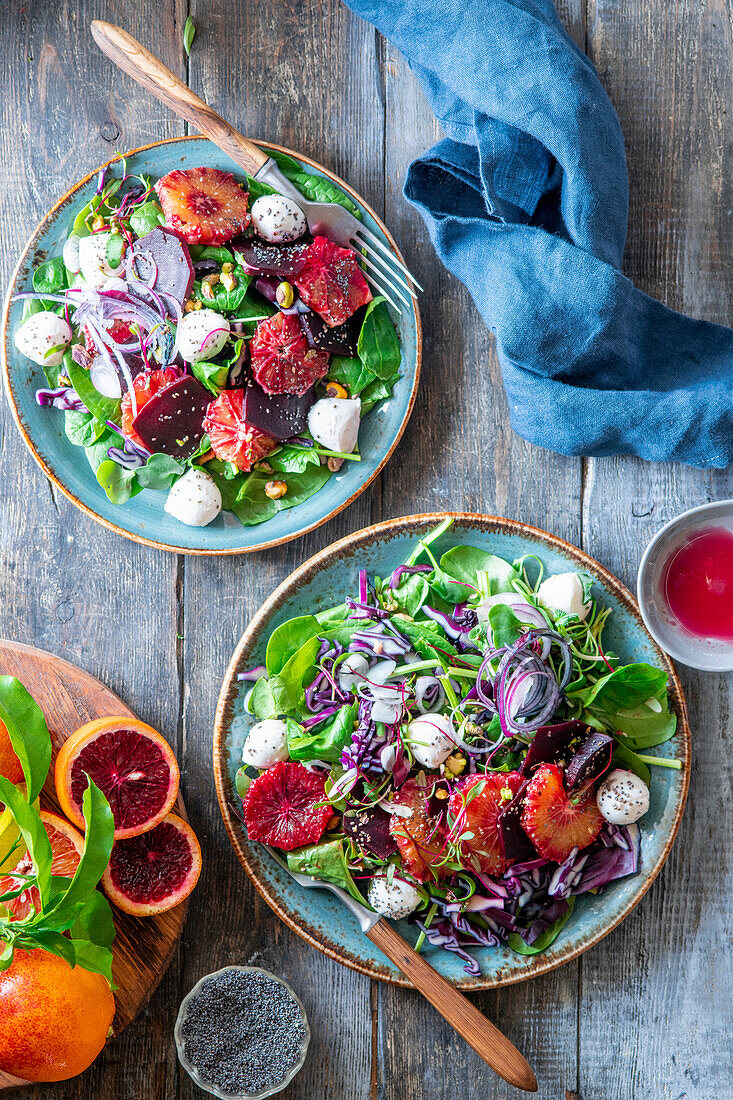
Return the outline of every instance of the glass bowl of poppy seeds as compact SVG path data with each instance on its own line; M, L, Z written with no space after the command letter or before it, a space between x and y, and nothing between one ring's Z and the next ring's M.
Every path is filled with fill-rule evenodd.
M200 1089L224 1100L262 1100L279 1092L289 1084L304 1064L310 1039L310 1030L303 1006L288 983L260 967L230 966L203 977L182 1001L174 1032L179 1061Z

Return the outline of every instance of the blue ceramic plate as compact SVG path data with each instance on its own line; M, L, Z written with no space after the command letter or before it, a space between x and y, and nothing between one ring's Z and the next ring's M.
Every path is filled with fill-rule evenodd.
M111 504L79 448L70 444L64 433L64 416L52 409L40 409L35 402L35 389L47 385L41 369L16 351L12 337L20 322L23 303L10 301L14 294L32 289L32 269L49 257L60 254L76 211L96 193L98 169L68 191L35 231L20 260L10 284L4 314L2 342L6 390L17 423L30 450L43 469L71 501L96 520L124 536L157 548L186 553L225 554L248 552L286 542L322 524L349 505L376 477L391 455L409 419L418 386L421 352L421 331L418 310L405 308L402 316L394 315L402 347L402 373L391 398L371 410L363 420L359 439L362 461L348 463L313 497L257 526L243 527L231 513L223 513L207 528L186 527L163 511L166 493L145 490L124 505ZM159 177L172 170L205 164L240 175L241 171L215 146L199 136L157 142L127 154L129 170ZM283 148L300 161L306 171L327 177L339 185L362 209L365 224L397 253L396 245L377 216L344 181L309 160Z
M244 713L244 698L251 685L237 681L237 673L264 662L266 643L273 629L292 616L312 613L341 602L345 595L356 590L359 568L385 577L404 559L417 538L434 528L447 513L393 519L359 532L327 548L302 565L273 594L251 621L232 658L218 703L214 747L214 766L218 797L228 833L244 867L267 902L295 931L328 955L374 978L407 985L401 974L361 932L353 915L327 891L301 889L259 844L248 842L242 823L232 811L235 778L247 732L253 720ZM525 958L504 947L476 951L483 973L479 979L466 975L458 958L426 943L422 950L434 968L465 990L505 986L543 973L577 957L613 929L643 897L667 857L682 816L689 780L690 740L685 700L674 667L644 629L635 601L626 588L597 562L562 540L518 522L495 517L455 514L455 523L436 545L438 555L455 544L477 545L510 560L530 552L539 555L550 573L582 568L596 577L596 595L613 609L605 636L608 645L625 663L645 660L669 671L671 705L678 715L678 732L670 742L652 751L682 759L683 769L653 768L650 810L642 820L642 866L638 875L612 883L600 896L578 896L573 915L556 942L543 954ZM415 931L404 921L397 924L402 936L414 943Z

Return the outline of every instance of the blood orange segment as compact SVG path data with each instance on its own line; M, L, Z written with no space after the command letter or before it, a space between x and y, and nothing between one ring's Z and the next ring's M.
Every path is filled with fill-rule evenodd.
M589 789L583 794L572 799L565 791L562 773L556 765L542 764L533 775L526 789L521 824L540 855L550 860L561 862L566 859L574 848L583 849L595 840L605 820L597 807L594 789Z
M502 852L499 819L502 812L510 803L515 794L524 783L523 777L516 772L470 776L454 790L450 798L449 809L452 821L451 836L468 864L485 873L502 873L510 864Z
M181 903L192 891L200 875L202 863L200 846L195 834L187 822L174 814L170 814L152 830L138 836L115 841L109 865L102 878L102 884L110 900L125 912L138 916L149 916L163 913Z
M248 195L231 174L209 167L199 167L185 170L175 170L158 180L155 187L165 214L166 225L178 233L190 244L219 245L239 234L249 226Z
M138 338L132 331L128 322L116 318L104 323L103 327L109 336L111 341L122 345L136 342ZM91 357L94 358L100 353L88 328L84 326L83 332L86 350ZM111 347L111 342L106 346Z
M264 772L251 784L243 801L245 818L249 838L263 842L287 851L318 842L334 812L326 800L325 777L309 771L299 762L281 762Z
M223 390L218 397L210 403L202 426L209 437L213 451L220 460L232 462L240 471L248 472L254 463L263 458L275 448L276 444L274 440L244 420L244 390Z
M79 863L84 846L84 836L65 819L55 814L42 811L40 816L51 844L52 854L52 863L51 870L53 875L72 878ZM40 895L36 886L29 886L21 894L2 903L9 910L11 920L22 920L34 910L38 912L40 908ZM0 877L0 895L20 889L26 880L21 876L34 874L34 865L29 853L26 850L14 868L6 875Z
M393 806L401 808L404 813L392 812L389 829L399 849L404 866L413 877L422 883L430 878L438 879L444 873L440 865L446 849L446 833L442 813L432 813L430 803L430 787L423 788L414 780L407 780L392 799Z
M137 720L123 717L110 717L95 720L84 725L65 742L58 755L55 770L56 795L64 812L74 824L83 829L82 801L88 774L109 801L115 821L115 839L131 837L151 830L167 816L177 798L180 775L173 751L163 737L149 726Z
M327 325L334 327L343 323L358 309L372 299L372 294L354 252L350 249L342 248L326 237L316 236L309 248L304 265L294 281L304 302L323 318Z
M279 313L259 323L250 344L251 365L254 378L266 393L302 395L328 372L329 356L327 352L310 347L297 316Z

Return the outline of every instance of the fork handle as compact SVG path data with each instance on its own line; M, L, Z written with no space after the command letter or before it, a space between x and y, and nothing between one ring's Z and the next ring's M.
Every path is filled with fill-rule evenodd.
M365 934L399 969L487 1064L501 1077L512 1085L529 1092L537 1091L537 1080L529 1064L508 1039L462 994L432 968L385 920L381 919Z
M98 46L117 66L207 137L250 175L254 175L269 160L268 155L237 131L222 117L194 93L158 59L122 28L102 20L92 20L91 33Z

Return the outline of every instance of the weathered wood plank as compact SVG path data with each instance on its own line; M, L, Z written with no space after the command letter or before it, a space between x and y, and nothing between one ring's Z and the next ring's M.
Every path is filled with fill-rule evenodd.
M732 975L723 944L730 941L731 917L722 883L731 880L731 846L716 841L714 828L724 818L730 787L731 754L728 735L733 689L731 678L681 670L690 705L695 760L687 812L670 859L642 906L612 935L584 958L582 968L580 1087L583 1100L625 1100L629 1097L664 1096L700 1100L729 1094L733 1071L729 1034ZM621 117L627 144L631 190L630 234L625 270L643 289L675 308L726 324L733 321L727 263L731 247L731 183L726 153L733 135L727 108L731 98L730 15L726 5L638 4L593 0L588 9L588 46ZM730 472L705 472L680 466L647 465L628 458L588 462L583 507L584 546L633 587L643 545L668 518L693 505L733 495Z
M138 714L177 744L178 684L176 664L176 560L117 537L84 516L48 484L25 449L4 399L0 411L5 476L0 485L0 603L5 635L47 649L84 667L119 693ZM128 79L120 76L97 51L87 33L88 19L101 14L103 6L71 0L63 5L8 5L2 15L5 82L0 100L0 126L3 137L3 185L0 194L0 261L5 283L30 232L49 207L77 178L121 149L182 130L175 120L160 115ZM175 960L146 1011L81 1079L54 1086L43 1086L16 1094L62 1100L173 1100L178 1069L170 1038L179 994L178 964ZM179 27L185 0L169 0L157 6L158 42L168 64L183 72ZM133 0L117 4L114 16L143 39L150 33L149 17Z

